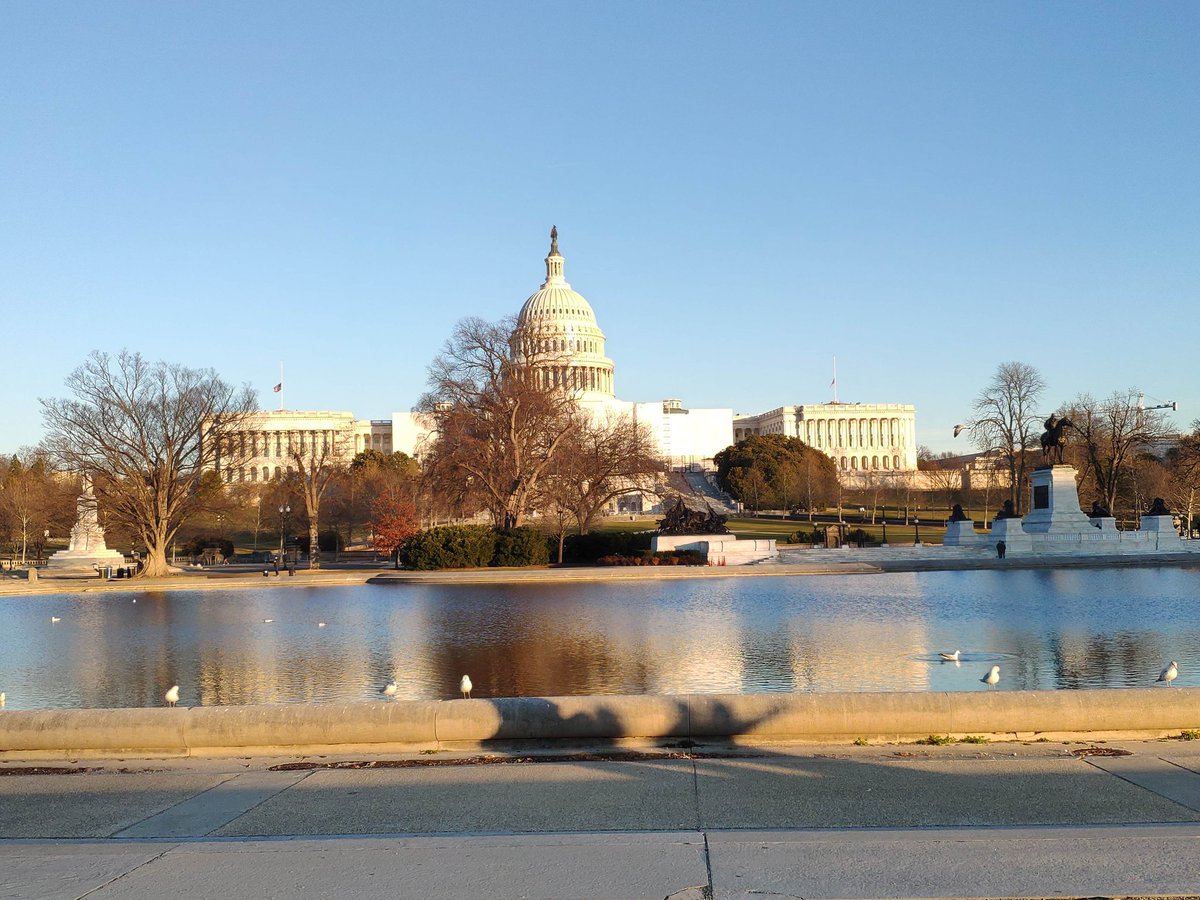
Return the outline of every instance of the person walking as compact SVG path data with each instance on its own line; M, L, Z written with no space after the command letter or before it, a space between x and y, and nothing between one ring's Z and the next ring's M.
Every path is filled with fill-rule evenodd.
M999 559L1004 559L1006 551L1006 544L1003 540L997 541L996 548L997 554Z

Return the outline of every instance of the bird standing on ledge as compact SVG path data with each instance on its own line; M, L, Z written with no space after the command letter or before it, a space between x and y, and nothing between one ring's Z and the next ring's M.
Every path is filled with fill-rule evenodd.
M1178 674L1178 669L1176 661L1171 661L1167 667L1162 670L1157 680L1159 682L1164 682L1169 684L1177 678Z
M164 698L168 706L173 707L177 705L180 695L180 689L178 685L174 685L164 694Z
M470 695L473 688L473 684L468 674L463 676L460 682L460 691L462 692L465 699L470 699Z

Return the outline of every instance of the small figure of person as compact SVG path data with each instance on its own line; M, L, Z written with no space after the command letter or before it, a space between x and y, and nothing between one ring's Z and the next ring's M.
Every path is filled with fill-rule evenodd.
M1001 540L997 542L996 547L997 554L999 559L1004 559L1006 552L1006 545L1005 541Z
M274 564L274 573L277 578L279 575L279 557L280 556L276 555L273 560Z

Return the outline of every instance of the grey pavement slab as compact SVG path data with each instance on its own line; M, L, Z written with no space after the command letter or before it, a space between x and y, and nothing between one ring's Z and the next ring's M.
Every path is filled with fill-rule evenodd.
M309 772L286 772L256 771L235 776L222 783L118 832L113 836L119 838L165 838L204 837L306 777Z
M74 900L108 883L169 850L171 845L112 843L28 844L0 842L0 900Z
M663 760L650 762L578 762L364 770L320 770L218 830L217 835L242 836L281 834L365 834L521 832L611 830L675 830L696 827L693 768L690 760Z
M446 900L540 898L566 900L605 898L662 898L693 885L708 884L703 835L691 834L556 835L440 838L256 841L183 844L88 896L97 900L148 900L169 897L184 900L227 900L249 896L261 900L295 900L317 898Z
M714 900L742 900L746 898L924 898L1133 896L1195 894L1200 883L1200 827L1175 825L1065 828L999 828L878 832L710 832L708 836Z
M1107 757L1089 758L1088 762L1094 766L1131 783L1173 801L1194 811L1200 811L1200 774L1163 759L1141 755L1126 757Z
M696 762L700 828L745 828L911 827L998 824L1050 824L1200 821L1200 814L1070 757L1026 758L904 758L858 757L830 759L769 756L757 759L735 760L704 759Z
M25 775L0 777L0 837L43 838L66 837L106 837L227 780L231 775L215 773L109 773L87 773L64 775Z

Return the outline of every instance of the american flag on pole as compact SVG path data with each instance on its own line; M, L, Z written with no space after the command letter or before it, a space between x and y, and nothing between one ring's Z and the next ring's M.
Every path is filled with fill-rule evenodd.
M280 393L282 389L282 382L275 384L272 392Z

